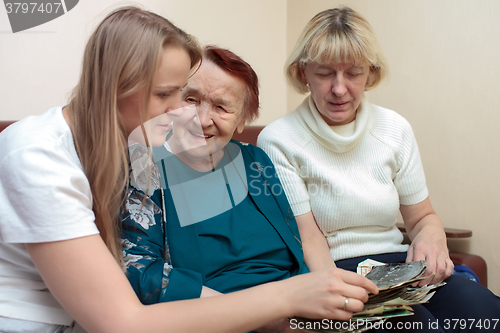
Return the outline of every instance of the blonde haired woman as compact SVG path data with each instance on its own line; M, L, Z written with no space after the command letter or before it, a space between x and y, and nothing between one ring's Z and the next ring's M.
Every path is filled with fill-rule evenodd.
M0 134L0 199L2 206L0 217L0 332L70 332L75 319L88 332L246 332L276 319L296 315L313 317L348 318L360 306L344 311L337 309L342 301L334 287L338 274L332 271L310 274L219 297L146 306L140 303L120 266L122 255L118 237L118 216L128 179L127 137L146 120L156 118L152 126L144 126L151 144L162 144L171 125L171 115L181 111L179 93L201 59L201 52L194 39L158 15L133 7L125 7L117 10L106 17L90 38L85 51L81 77L68 105L51 109L39 116L29 117L14 124ZM370 284L355 288L353 297L367 300L366 289L376 292Z
M443 225L433 209L429 199L423 169L414 135L408 122L395 112L369 103L364 96L364 91L374 88L387 74L387 66L371 26L360 14L347 7L324 10L311 19L304 29L287 63L286 70L287 79L299 93L311 93L297 109L266 127L259 136L258 145L266 151L274 163L296 218L303 242L305 261L311 271L333 267L355 270L358 263L369 257L383 262L428 261L427 278L419 284L435 283L446 279L447 285L439 289L427 305L415 306L415 315L398 321L408 320L424 323L423 330L430 329L426 322L440 323L440 330L449 330L445 320L474 318L481 321L500 313L499 299L484 287L458 276L451 276L454 264L450 261ZM412 242L410 246L401 244L403 236L396 226L398 210L402 214L408 234Z

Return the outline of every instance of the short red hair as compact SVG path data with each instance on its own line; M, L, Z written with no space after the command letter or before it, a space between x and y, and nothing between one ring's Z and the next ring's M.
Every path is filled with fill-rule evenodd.
M228 50L211 45L207 45L203 51L203 59L213 62L217 66L230 74L242 80L247 85L247 95L245 99L244 110L244 120L248 123L250 123L259 117L259 91L258 76L249 64L240 57Z

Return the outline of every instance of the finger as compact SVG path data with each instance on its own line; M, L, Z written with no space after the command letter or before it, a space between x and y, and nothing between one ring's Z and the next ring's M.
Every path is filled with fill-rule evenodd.
M424 260L427 262L427 266L426 270L423 275L425 277L429 277L420 281L417 285L421 287L432 283L432 281L436 275L436 260L433 256L428 256L428 257L424 259L420 259L420 260Z
M325 318L339 320L348 320L352 318L353 312L352 310L356 311L355 308L360 305L356 305L359 300L348 298L347 306L345 303L346 297L341 295L337 295L334 302L328 311L329 313L325 316L324 314L322 318ZM344 310L344 306L347 308Z
M376 284L365 277L356 273L344 270L342 273L343 273L341 277L344 282L350 285L362 287L362 288L374 294L378 294L378 287L375 285ZM350 296L353 297L355 296ZM366 295L366 291L365 292Z
M431 265L434 269L435 267L435 260L436 256L432 256L431 253L431 249L424 247L420 247L420 249L418 249L414 248L412 257L414 262L425 260L427 263L427 265L428 269Z
M345 288L343 292L342 291L342 296L347 297L351 299L356 300L363 304L367 302L369 298L369 296L368 291L364 289L365 288L353 286L349 288Z
M449 277L453 273L454 265L450 258L449 257L445 257L443 261L442 268L438 266L437 270L438 274L434 277L431 283L435 284L440 282L444 280Z
M414 261L413 258L413 254L414 252L413 247L411 244L408 249L407 254L406 262L410 262Z
M433 283L433 280L436 275L435 269L430 269L429 266L424 274L424 277L428 276L426 277L429 277L425 279L420 281L418 284L420 287L428 285Z
M436 264L436 270L435 268L436 273L433 277L429 283L432 284L438 283L444 279L444 275L446 272L447 267L446 258L440 257L438 257Z
M425 274L424 272L424 276L430 276L434 274L437 274L437 266L438 264L437 259L439 259L435 256L430 255L420 260L425 260L427 264L427 268Z
M417 251L414 247L412 253L412 257L413 261L416 261L425 260L427 264L427 268L425 272L424 273L424 277L430 277L419 282L414 284L414 286L418 286L417 285L421 287L431 283L434 274L436 269L436 261L435 256L429 255L425 255L427 254L422 251Z
M454 268L454 264L452 260L448 257L446 260L447 266L445 275L443 279L443 280L446 279L452 275Z
M435 270L435 257L431 255L426 251L425 252L421 249L418 248L414 246L412 246L412 253L411 258L413 262L417 262L422 260L426 261L427 267L425 273L424 271L424 276L429 276L433 274ZM417 284L421 286L426 284L424 282L428 284L429 280L424 280ZM427 250L429 249L425 248L423 249Z
M364 303L357 299L348 297L344 297L343 301L342 299L342 304L340 308L342 311L347 312L352 314L352 313L361 311L364 307Z
M354 284L348 283L341 279L340 283L337 282L335 293L341 297L347 297L357 299L363 303L368 300L368 293L366 289L358 283L358 285ZM350 282L355 282L359 278L365 278L358 274L356 278L355 276ZM361 282L364 279L360 279ZM351 273L353 272L348 272Z
M436 271L436 275L433 279L433 283L436 283L441 281L444 280L447 270L448 262L447 264L448 254L442 253L437 259Z

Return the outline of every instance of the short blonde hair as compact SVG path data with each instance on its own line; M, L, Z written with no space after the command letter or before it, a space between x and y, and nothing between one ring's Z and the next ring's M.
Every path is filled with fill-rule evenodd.
M375 88L387 74L388 68L381 49L371 26L360 14L348 7L341 7L323 11L312 18L305 27L285 65L285 74L289 83L300 93L306 93L310 90L302 80L302 71L306 65L313 62L326 63L343 63L354 62L355 64L368 63L370 68L365 90Z

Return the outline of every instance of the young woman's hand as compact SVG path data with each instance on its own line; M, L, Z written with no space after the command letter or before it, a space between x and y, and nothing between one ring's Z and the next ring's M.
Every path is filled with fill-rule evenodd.
M290 300L286 303L292 307L291 311L294 315L314 319L324 319L349 320L352 316L353 312L357 312L362 310L366 301L368 300L368 293L378 294L378 289L374 283L366 278L353 272L337 268L314 272L293 277L282 282L289 284L287 297L284 298Z

